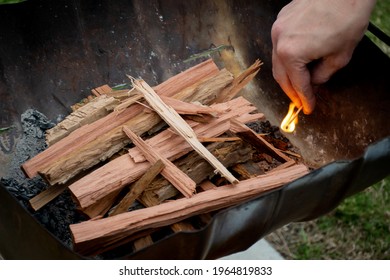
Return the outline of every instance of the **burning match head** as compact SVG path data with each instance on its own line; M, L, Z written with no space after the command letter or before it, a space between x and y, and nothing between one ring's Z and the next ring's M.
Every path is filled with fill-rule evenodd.
M291 133L295 130L295 127L298 122L298 115L301 110L302 110L303 106L302 106L295 111L294 113L295 107L294 103L290 103L288 112L281 124L280 127L284 132Z

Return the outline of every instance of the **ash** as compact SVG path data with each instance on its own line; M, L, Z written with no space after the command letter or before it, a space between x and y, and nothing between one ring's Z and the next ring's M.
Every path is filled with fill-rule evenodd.
M28 201L36 195L44 190L49 186L38 176L32 179L27 179L20 167L23 163L48 147L45 141L45 131L56 124L51 122L45 115L34 109L29 109L21 115L21 122L23 133L16 146L14 154L7 176L0 179L2 183L10 193L12 193L25 208L49 231L67 246L71 248L71 237L69 225L84 220L82 216L75 211L75 205L72 200L69 192L65 192L36 212L31 208Z

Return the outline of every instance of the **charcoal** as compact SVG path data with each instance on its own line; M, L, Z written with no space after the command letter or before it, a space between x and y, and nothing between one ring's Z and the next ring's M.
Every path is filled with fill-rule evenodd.
M69 192L65 192L36 212L30 207L29 200L47 188L48 184L39 176L31 179L26 178L20 168L21 164L47 148L45 140L45 131L53 127L55 123L49 120L45 115L38 111L33 109L27 109L21 116L22 135L16 145L13 158L6 176L0 178L2 184L19 202L28 211L49 231L66 245L71 247L71 237L68 224L77 223L86 219L78 213L72 200Z

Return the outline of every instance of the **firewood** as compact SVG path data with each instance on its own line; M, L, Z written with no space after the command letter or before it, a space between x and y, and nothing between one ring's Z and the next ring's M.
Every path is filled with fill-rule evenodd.
M104 95L108 93L112 92L111 86L110 88L106 83L105 85L103 85L99 87L95 88L91 90L92 94L93 94L97 97L102 96L100 95Z
M56 161L48 167L42 169L39 173L41 175L51 184L60 183L64 183L79 172L82 166L92 166L102 160L110 156L127 144L129 141L124 135L120 126L117 126L107 133L96 139L84 146L76 152L72 153L72 157L64 157ZM139 112L138 113L122 124L131 127L134 132L141 134L151 129L162 121L158 114L147 110L143 106L136 104L135 104L127 109L133 109L133 113ZM203 82L214 89L206 93L202 98L197 101L203 102L203 99L207 99L207 94L215 95L214 92L219 90L211 82L211 78ZM191 96L184 95L180 94L181 97L185 97L191 100ZM115 112L111 114L121 115L121 112ZM192 91L186 91L187 95L193 93ZM221 77L218 73L216 76ZM81 156L83 160L79 160ZM64 170L68 171L65 174ZM137 112L138 109L142 111Z
M114 110L115 107L119 104L118 100L112 97L108 97L103 94L92 101L73 112L69 115L62 121L54 127L46 131L46 143L50 146L69 135L70 133L84 125L89 124L107 115Z
M195 228L191 223L184 221L180 222L179 222L172 225L171 228L174 232L178 232L185 231L190 232L195 230Z
M237 141L241 139L242 138L236 137L208 137L210 138L204 137L198 137L199 141L203 143L204 142L226 142Z
M111 216L126 212L129 208L135 201L138 197L154 179L160 172L164 169L165 165L161 159L158 159L136 183L132 186L130 190L110 214Z
M233 184L238 182L238 181L223 164L221 164L199 141L195 133L192 129L180 116L173 108L164 103L154 90L145 82L141 80L133 80L133 86L142 93L144 97L148 102L165 121L191 145L193 149L203 156L210 164L216 168L216 172L218 172L230 182Z
M256 60L254 64L253 64L236 78L234 80L232 84L227 88L226 88L224 93L217 97L215 101L213 102L220 103L225 102L235 97L239 91L247 85L257 74L260 70L261 65L263 64L260 60Z
M198 103L198 104L182 101L178 99L165 96L161 96L162 101L166 104L174 109L178 114L183 115L210 115L216 117L220 112L221 114L222 110L218 111L215 107L206 106Z
M231 120L231 128L230 130L238 136L244 141L247 141L253 145L261 151L265 151L271 153L273 157L282 162L290 161L291 159L287 156L274 147L260 136L258 135L252 130L244 124L235 120Z
M129 143L129 139L125 136L120 126L115 126L107 133L85 145L78 150L65 157L59 159L41 170L39 174L47 180L51 184L60 183L64 183L81 171L81 167L92 166L112 155L119 150L126 144ZM132 109L133 116L120 124L131 127L134 132L140 134L149 130L160 123L161 119L157 113L148 111L142 106L138 104L135 104L121 112L113 112L118 118L128 110ZM227 82L232 80L232 76L225 71L223 76L221 71L206 80L201 81L207 84L203 95L199 95L197 90L195 95L191 96L192 91L185 90L186 94L180 92L173 97L181 96L179 97L190 100L196 97L198 102L202 102L209 99L208 95L215 96L221 89L216 86L213 81L217 81L218 86L223 87L219 80L221 79ZM215 80L216 77L220 78ZM114 122L117 120L114 118Z
M102 209L101 205L111 204L106 198L110 193L120 191L125 186L140 178L150 165L137 148L133 148L128 151L131 156L125 155L118 157L73 183L69 187L77 203L83 212L91 218L102 213ZM210 123L204 124L193 124L195 132L202 137L215 137L221 135L230 128L229 120L233 117L245 122L251 122L264 115L260 114L248 114L255 111L256 107L244 98L240 97L222 104L216 104L211 107L225 108L225 113L214 119ZM172 161L186 154L192 150L191 146L180 136L168 129L145 141L160 153L164 157ZM134 158L138 159L136 162Z
M238 204L270 191L278 188L308 173L308 169L303 165L296 165L270 174L261 175L251 179L241 181L234 185L226 185L213 189L198 193L190 198L184 198L175 200L152 207L137 210L98 220L92 221L87 221L70 225L70 228L74 243L74 250L82 254L89 254L96 251L97 248L101 248L106 243L113 245L116 243L120 244L122 239L126 239L133 234L145 229L166 226L183 220L192 216L217 210Z
M251 161L247 161L243 163L238 163L232 167L232 171L233 170L241 176L243 180L249 179L261 174L264 174L264 171L261 170L260 167Z
M272 170L268 171L268 173L270 173L281 170L296 164L297 163L293 160L289 160L291 161L287 161L278 166L273 168Z
M144 108L140 105L136 104L119 113L114 112L89 125L84 126L74 131L67 137L61 140L31 159L22 164L22 169L29 178L35 177L40 171L50 184L60 183L64 183L83 170L86 170L99 162L108 158L121 149L128 143L128 139L121 130L121 126L125 124L140 113ZM219 73L218 68L212 60L208 60L185 71L171 78L155 87L155 90L162 95L172 96L201 80Z
M229 167L238 163L247 161L251 159L254 152L254 150L252 146L242 141L237 141L235 142L219 142L210 144L206 147L224 166ZM210 174L213 174L213 167L197 153L193 151L185 157L179 159L174 162L177 167L184 172L198 184L207 179L210 179ZM159 204L168 199L172 198L178 194L178 192L166 179L159 177L149 185L138 199L144 206L149 207Z
M67 185L57 185L53 186L49 186L48 188L32 198L29 201L30 206L36 211L40 209L48 203L54 199L67 189Z
M215 189L218 187L210 181L208 180L206 180L200 184L200 188L204 191L211 190L211 189Z
M146 236L140 238L134 241L134 249L137 251L142 249L153 244L153 241L150 235L146 235Z
M181 170L176 167L172 162L162 156L149 145L145 142L128 128L123 126L123 129L126 134L138 148L142 151L144 155L150 163L154 164L156 161L160 160L164 163L165 167L162 171L161 174L185 196L188 197L192 196L194 192L196 187L196 183L185 173Z

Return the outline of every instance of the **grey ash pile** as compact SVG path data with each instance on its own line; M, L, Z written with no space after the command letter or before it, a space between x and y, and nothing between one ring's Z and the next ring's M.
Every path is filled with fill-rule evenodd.
M21 137L18 141L14 152L14 156L10 165L7 175L0 179L3 185L46 229L68 246L71 246L71 238L69 230L69 224L81 221L83 218L75 209L75 205L72 200L69 193L65 192L54 200L38 211L34 211L30 206L28 201L49 186L38 176L32 179L28 179L23 173L20 167L25 161L47 148L45 140L45 131L55 125L44 115L37 110L29 109L21 115L21 123L23 132Z

